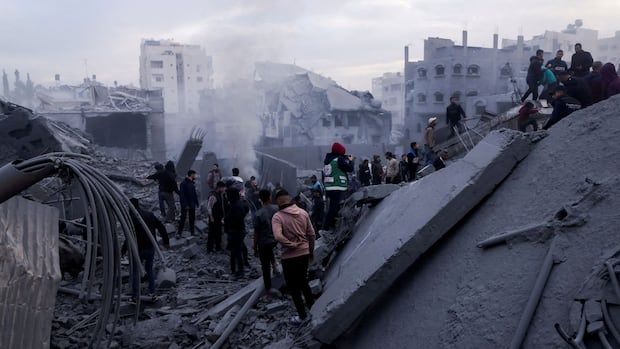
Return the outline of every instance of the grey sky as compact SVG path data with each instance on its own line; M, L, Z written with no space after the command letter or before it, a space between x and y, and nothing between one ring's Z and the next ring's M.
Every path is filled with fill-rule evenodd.
M331 77L347 88L369 90L371 78L384 72L402 70L403 45L412 44L412 59L421 58L423 39L429 36L448 37L460 43L461 29L469 29L469 45L491 45L493 31L497 28L501 38L514 38L521 32L527 38L542 33L545 29L560 30L575 19L583 19L585 27L599 30L599 36L611 36L619 27L617 20L620 9L620 2L615 0L507 1L476 0L460 1L436 0L281 1L277 0L251 1L182 0L174 1L153 0L149 1L0 0L0 68L12 72L16 67L23 73L30 72L36 83L50 82L56 72L65 80L75 82L85 76L85 58L89 74L96 74L102 82L137 83L140 38L172 38L180 42L199 44L214 56L217 83L249 72L253 61L266 59L297 64Z

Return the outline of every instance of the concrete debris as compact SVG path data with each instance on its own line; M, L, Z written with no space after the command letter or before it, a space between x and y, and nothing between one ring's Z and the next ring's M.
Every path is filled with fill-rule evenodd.
M348 241L352 233L368 212L368 208L375 205L401 187L395 184L383 184L367 187L363 187L346 199L339 213L339 222L336 228L330 231L320 231L320 237L316 241L314 253L314 260L310 268L313 271L318 271L329 265L330 258L338 247Z
M267 314L273 314L279 312L288 308L289 307L289 303L287 302L275 302L277 303L272 303L267 305L266 308Z
M0 277L0 332L0 342L3 348L24 348L49 347L56 293L61 277L58 254L58 210L16 196L0 205Z
M207 234L208 227L207 223L201 220L199 220L195 222L195 227L198 232L202 234Z
M196 244L192 244L184 249L182 252L183 257L188 259L192 259L194 256L198 255L201 251L201 247L200 247Z
M316 280L312 280L309 284L310 287L313 295L317 296L318 294L319 296L322 291L322 287L321 280L319 279L314 279Z
M158 271L156 279L156 284L162 289L167 289L175 286L176 284L176 275L175 271L171 268L163 268Z
M338 347L374 348L386 345L386 333L390 334L388 343L392 347L407 347L492 348L505 347L515 333L518 318L522 313L549 246L534 239L512 246L500 246L484 251L474 247L481 241L510 227L520 227L547 220L555 215L563 203L572 203L593 188L591 182L601 184L581 203L586 206L587 224L560 228L559 232L566 242L561 244L565 262L554 266L522 344L522 348L545 348L578 347L601 347L602 339L596 334L586 334L587 322L581 310L582 304L589 300L599 302L605 319L604 299L617 301L606 262L618 256L614 241L620 240L620 218L617 214L620 197L617 175L620 159L609 154L620 152L620 145L617 141L620 124L617 112L620 107L620 97L616 96L572 114L554 126L547 137L539 141L531 152L487 199L483 201L467 219L460 223L423 258L423 263L418 263L399 279L398 286L390 288L390 296L377 300L370 315L362 318L357 325L333 344ZM617 327L620 322L618 306L606 301L610 321ZM606 324L608 340L612 347L619 347ZM426 319L420 326L402 326L419 320ZM440 175L456 163L420 181ZM392 199L397 192L383 202L379 206Z
M532 145L519 132L503 130L491 133L466 156L445 169L408 185L393 193L379 204L368 217L365 225L361 225L328 274L324 292L312 308L314 335L323 342L330 343L340 336L368 307L390 287L393 282L429 248L456 224L497 186L530 151ZM390 222L389 240L385 238L385 222Z

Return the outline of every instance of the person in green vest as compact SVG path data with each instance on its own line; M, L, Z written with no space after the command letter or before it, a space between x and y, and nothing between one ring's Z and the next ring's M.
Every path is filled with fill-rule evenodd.
M340 205L349 186L349 180L348 173L354 172L354 158L350 155L346 156L346 148L341 144L336 142L332 146L331 152L326 154L324 162L323 179L326 195L329 201L328 206L328 210L323 229L328 230L332 229L335 225L336 217L337 217Z

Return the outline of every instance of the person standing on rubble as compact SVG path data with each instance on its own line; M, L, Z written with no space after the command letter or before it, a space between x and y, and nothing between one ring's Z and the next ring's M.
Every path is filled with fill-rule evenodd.
M466 119L466 115L456 96L452 96L450 99L450 105L446 109L446 123L450 129L450 134L449 138L455 137L455 132L458 132L460 134L464 132L464 127L460 119Z
M244 247L245 245L244 240L246 235L245 222L245 218L249 211L248 207L241 199L239 190L233 187L229 187L226 192L228 203L228 207L225 214L224 221L225 230L228 238L228 247L230 251L230 256L231 272L237 277L243 277L244 275Z
M566 94L571 97L578 100L583 108L587 107L591 105L593 101L592 93L586 81L582 78L572 76L567 72L561 72L559 75L559 79L566 88Z
M325 204L323 196L323 192L321 190L313 189L312 192L312 203L311 220L313 224L315 231L318 231L322 229L325 216Z
M434 148L436 147L435 134L435 127L437 123L437 117L432 117L428 119L428 125L425 131L424 138L425 143L424 146L425 165L429 165L432 164L436 157L436 154Z
M195 211L199 204L197 192L196 193L195 181L197 177L197 172L193 170L189 170L186 177L180 186L180 195L181 213L178 230L177 234L179 238L181 237L186 219L189 217L189 228L192 236L194 235L195 229Z
M222 226L225 210L225 199L224 194L226 190L226 184L222 181L218 181L216 184L216 189L211 195L208 200L207 207L209 219L209 229L207 245L207 251L210 252L221 251L221 242Z
M155 292L155 276L153 268L155 249L147 233L136 217L132 214L131 218L135 231L136 241L140 259L143 263L148 281L149 292L152 296ZM153 237L156 241L156 231L161 235L164 247L170 248L169 238L164 225L153 213L140 208L139 200L136 198L131 198L130 201L132 205L138 212L140 216L149 229L154 235ZM132 293L134 298L137 298L140 281L140 274L137 270L132 281ZM121 254L124 255L128 248L126 241L121 248Z
M568 66L566 62L562 60L564 54L563 50L558 50L556 53L556 57L551 60L547 62L546 67L554 72L556 76L561 72L564 71L568 71Z
M313 258L315 239L315 233L308 214L291 202L291 198L286 190L281 190L275 198L280 210L273 216L272 223L273 233L275 238L281 245L282 257L282 265L285 282L293 299L298 315L293 318L292 322L299 324L307 318L307 309L311 308L314 303L314 298L308 283L308 267Z
M416 180L417 173L419 165L419 149L416 141L410 144L410 150L407 155L408 178L408 182L412 182Z
M165 169L172 177L176 182L177 178L177 175L175 165L173 161L169 160L165 165Z
M329 201L328 206L328 210L324 225L324 229L328 230L334 227L341 202L344 198L344 194L348 190L349 184L349 180L348 173L354 172L354 158L350 155L346 155L346 148L338 142L332 144L331 152L327 153L324 161L323 180L327 197Z
M407 158L407 154L402 154L401 156L401 160L399 163L399 177L402 182L408 182L408 175L409 175Z
M211 191L215 191L217 183L222 180L222 175L218 164L214 164L211 170L209 171L207 180L207 184L209 188Z
M270 292L272 288L271 273L272 266L276 266L275 261L274 249L277 243L274 237L272 229L272 218L278 210L277 206L272 204L271 193L269 190L261 189L258 194L261 204L261 208L257 210L256 214L253 221L254 225L254 232L253 249L258 256L261 264L263 279L266 291Z
M396 184L400 182L398 177L399 173L399 163L395 156L390 151L385 154L387 164L386 165L386 177L385 181L387 185L391 183Z
M528 86L528 90L524 94L521 99L521 103L524 103L531 93L533 101L537 101L539 96L538 87L543 76L542 65L543 64L537 53L537 56L532 56L530 59L530 63L527 71L526 82Z
M588 52L583 50L581 44L577 43L574 47L576 52L572 55L570 71L572 71L573 75L577 77L585 77L589 73L591 68L593 64L593 60L592 55Z
M155 165L156 173L148 176L147 179L156 180L159 186L158 195L159 204L161 217L167 222L173 222L176 215L176 204L174 198L174 193L179 194L178 186L175 179L171 173L165 170L163 165L157 163ZM166 212L166 205L168 209Z
M368 159L364 159L362 163L362 164L359 165L358 172L358 178L362 186L368 186L371 184L372 176L371 171L369 167L369 163Z
M592 71L583 78L589 86L592 97L592 103L598 103L604 99L603 92L603 84L601 70L603 66L602 62L598 61L595 61L592 66Z
M554 94L553 112L551 116L547 122L543 127L544 130L548 130L550 127L575 111L581 109L582 106L578 100L568 95L567 94L567 89L563 86L559 86L556 90Z
M380 185L382 182L384 174L382 165L381 160L379 155L373 155L373 159L371 167L372 177L372 185Z

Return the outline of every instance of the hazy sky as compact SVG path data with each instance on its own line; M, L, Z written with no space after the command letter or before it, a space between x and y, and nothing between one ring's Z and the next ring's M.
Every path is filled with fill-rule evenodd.
M460 43L461 29L469 29L469 45L491 45L493 33L497 30L502 38L515 38L521 32L527 38L542 33L545 29L560 30L578 18L583 19L585 28L599 29L599 36L610 36L619 29L620 1L614 0L516 0L471 0L465 1L431 0L408 1L404 0L313 1L239 1L193 0L187 1L85 0L0 0L0 68L12 73L17 68L23 73L30 72L36 83L51 82L55 73L59 73L64 81L76 82L83 78L87 69L89 74L97 74L99 80L109 83L115 80L122 84L138 83L139 45L142 38L172 38L183 43L200 44L213 55L217 82L251 71L251 63L256 60L271 60L297 64L333 78L345 87L353 89L369 89L371 78L384 72L403 70L403 45L412 44L412 59L421 59L423 39L432 36L452 38Z

